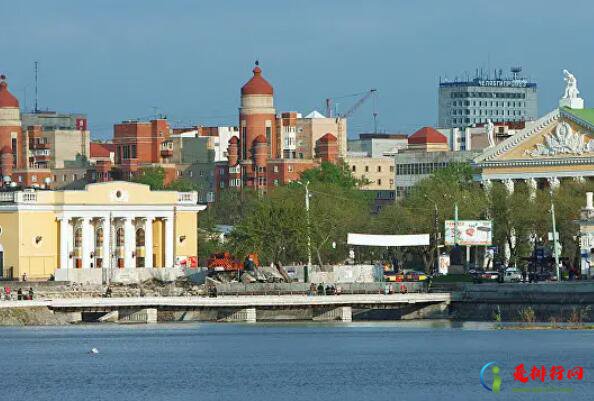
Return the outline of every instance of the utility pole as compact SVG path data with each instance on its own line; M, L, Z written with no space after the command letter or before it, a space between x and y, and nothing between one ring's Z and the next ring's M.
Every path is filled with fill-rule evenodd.
M434 223L435 255L435 259L436 257L434 268L434 274L437 274L439 271L439 246L438 241L439 237L438 224L438 212L437 203L434 203Z
M35 80L35 113L37 113L39 109L38 108L38 61L34 61Z
M558 281L559 283L561 280L559 264L558 243L558 237L556 229L556 220L554 204L553 197L553 193L551 189L551 208L552 226L553 234L552 232L553 242L553 253L555 261L556 273Z
M309 191L308 187L310 182L307 180L305 184L300 181L295 181L304 187L305 191L305 206L306 212L307 234L307 245L308 259L308 263L304 270L304 282L309 282L309 271L312 267L311 245L310 222L310 212L309 195Z

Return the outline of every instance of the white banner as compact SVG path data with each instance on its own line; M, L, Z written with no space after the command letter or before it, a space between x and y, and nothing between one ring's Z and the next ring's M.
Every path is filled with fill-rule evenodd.
M409 235L380 235L364 234L348 233L347 243L350 245L379 246L422 246L430 244L430 238L429 234Z

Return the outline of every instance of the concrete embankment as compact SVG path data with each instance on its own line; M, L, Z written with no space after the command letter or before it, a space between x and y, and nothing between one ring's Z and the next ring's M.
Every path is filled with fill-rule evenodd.
M452 293L452 302L450 306L450 318L458 320L482 320L491 321L499 319L503 321L524 321L532 319L543 322L555 321L560 322L594 322L594 282L566 282L568 283L506 284L489 283L485 284L462 284L446 286L439 286L435 289Z
M44 306L22 306L24 307L12 308L0 308L0 326L52 326L69 324L69 320L67 315L59 313L55 313Z

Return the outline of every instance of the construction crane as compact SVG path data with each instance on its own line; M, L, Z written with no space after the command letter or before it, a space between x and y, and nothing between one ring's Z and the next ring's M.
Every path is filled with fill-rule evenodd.
M347 118L351 116L358 108L370 98L373 97L374 102L373 107L374 132L377 132L377 120L378 114L375 108L375 96L378 90L374 89L367 90L369 91L354 94L331 98L326 98L326 117L333 117L333 107L335 104L335 100L353 97L357 96L361 96L354 105L349 108L346 112L342 113L337 113L336 117L343 118Z

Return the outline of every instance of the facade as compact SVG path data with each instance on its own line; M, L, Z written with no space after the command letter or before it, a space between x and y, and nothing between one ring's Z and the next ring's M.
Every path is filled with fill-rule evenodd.
M187 265L197 258L197 213L206 207L197 204L197 194L166 191L150 191L148 186L134 183L116 182L88 184L84 190L62 191L39 191L33 190L0 192L0 276L4 278L22 278L46 280L53 275L57 280L80 281L101 281L113 271L143 271Z
M521 70L514 68L511 77L503 77L501 71L494 77L490 77L483 74L477 74L475 79L463 81L454 81L442 80L439 85L439 94L438 127L443 128L463 128L479 124L485 124L489 118L495 123L506 122L518 122L535 120L537 116L537 84L518 76Z
M344 160L351 172L352 176L358 179L369 182L361 187L362 190L372 190L377 191L381 190L388 191L395 191L395 165L394 158L386 157L365 157L347 156Z
M405 197L413 186L423 179L427 178L436 171L447 167L450 163L457 162L468 162L481 152L465 151L450 151L446 137L435 129L430 127L424 127L419 130L410 136L408 140L409 144L407 149L399 153L394 157L395 167L396 199L401 199Z
M373 158L380 157L393 156L401 150L406 148L408 144L408 136L404 134L374 133L363 133L359 135L359 139L354 139L348 140L348 153L352 155L362 155Z
M583 108L583 99L579 98L575 78L571 76L573 80L572 87L561 100L558 107L509 138L474 158L474 165L480 171L475 177L488 188L492 181L502 181L509 190L513 192L514 185L521 182L527 184L529 188L553 188L561 184L564 179L582 180L594 178L594 116L594 109Z

